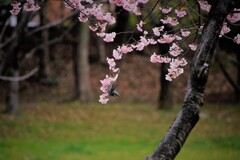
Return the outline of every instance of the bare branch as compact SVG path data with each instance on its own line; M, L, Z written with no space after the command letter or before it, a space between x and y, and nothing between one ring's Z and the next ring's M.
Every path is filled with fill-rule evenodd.
M9 24L10 20L9 19L7 20L6 21L3 28L1 33L0 36L0 44L2 40L2 39L7 27Z
M50 40L45 43L43 43L30 50L27 54L26 52L25 59L26 59L30 58L36 51L47 46L49 46L56 43L61 41L66 35L67 34L68 34L70 30L74 27L76 23L74 24L65 31L60 37Z
M16 81L14 82L18 81L22 81L27 79L34 75L38 70L38 66L37 68L34 68L33 70L26 74L22 76L17 77L13 77L3 76L0 75L0 80L9 81Z
M61 24L65 21L74 16L78 13L77 12L73 12L73 13L65 17L64 18L54 22L46 24L46 25L39 27L32 31L27 34L27 36L30 36L35 33L46 29L50 29L49 28L57 26Z
M154 5L148 14L144 17L142 21L144 21L153 11L156 7L157 5L160 1L161 0L158 0Z

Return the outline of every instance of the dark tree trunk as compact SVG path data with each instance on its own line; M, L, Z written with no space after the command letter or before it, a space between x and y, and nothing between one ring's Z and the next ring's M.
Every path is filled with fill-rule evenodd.
M236 52L237 60L237 83L238 89L236 93L235 94L236 98L235 96L236 100L236 101L239 105L240 103L240 50L237 54Z
M173 93L171 87L171 83L165 79L165 76L168 72L168 65L163 63L162 63L160 67L160 87L158 103L158 109L170 109L174 107L174 100ZM163 44L159 45L159 51L161 55L168 53L169 47L169 45L167 44Z
M80 73L79 57L79 52L77 51L77 47L74 43L73 52L73 67L74 83L74 98L79 99L80 99L80 75L79 77Z
M117 23L115 28L115 32L120 33L126 31L126 30L128 26L129 16L129 12L125 10L121 7L116 7L117 18L116 19ZM126 34L121 34L117 36L115 40L116 41L120 43L123 43L124 42L126 38Z
M161 86L160 90L159 99L158 108L161 109L170 109L174 107L173 93L171 87L171 82L170 82L165 79L165 75L168 73L167 68L168 70L168 65L163 63L162 65L161 63L160 72L161 72L160 77L160 86Z
M79 30L79 36L77 50L75 53L74 58L74 64L75 84L75 97L81 101L84 102L88 102L92 100L93 96L91 88L90 79L90 71L89 58L88 60L89 54L89 38L90 38L88 25L90 25L87 23L81 23Z
M50 61L49 63L50 52L49 52L50 50L48 45L45 45L43 49L40 50L39 55L39 73L38 75L40 79L47 79L50 73ZM41 11L40 15L41 19L41 25L44 25L48 23L47 14L47 4L45 4L49 1L46 1L44 6ZM47 29L43 31L42 32L41 36L42 36L43 43L47 43L49 39L49 30Z
M183 105L176 119L173 123L168 132L150 158L146 158L149 160L170 160L174 159L182 147L184 143L191 131L199 120L199 115L200 109L203 104L203 98L204 92L206 85L214 48L217 40L224 20L229 12L231 5L232 0L223 0L219 1L216 1L216 4L212 6L207 22L205 23L200 43L194 56L193 62L191 68L190 76L188 80L188 88Z
M8 86L6 98L6 108L4 112L5 113L14 115L18 113L19 108L18 108L19 86L19 81L9 81ZM8 67L8 72L10 73L10 77L17 78L15 77L19 77L19 72L18 55L18 49L17 42L14 42L13 44L13 48L9 54L12 55L11 58L11 60Z
M10 81L9 83L7 96L6 99L6 108L4 112L5 113L14 115L18 113L19 109L18 99L19 95L19 82L17 81ZM11 72L11 77L18 77L19 75L19 70L17 69L13 69L9 72Z
M100 59L99 59L101 64L106 64L106 56L107 58L106 53L106 49L105 44L102 39L103 38L97 37L96 36L97 40L97 43L98 51Z

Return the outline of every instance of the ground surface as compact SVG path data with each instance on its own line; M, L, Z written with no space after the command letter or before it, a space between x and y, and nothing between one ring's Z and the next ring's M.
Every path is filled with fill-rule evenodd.
M21 115L14 117L3 115L0 116L0 160L142 160L152 153L176 116L178 109L163 111L156 111L154 107L149 105L125 104L119 104L117 105L111 104L104 106L97 104L80 104L75 102L63 104L55 103L41 103L29 105L21 104ZM203 108L200 121L194 129L176 160L238 160L240 156L240 108L233 106L218 106L208 105Z

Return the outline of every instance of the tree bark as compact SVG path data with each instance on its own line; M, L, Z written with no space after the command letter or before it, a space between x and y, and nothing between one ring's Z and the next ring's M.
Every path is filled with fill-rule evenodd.
M9 81L8 96L7 94L6 101L6 108L4 112L5 113L14 115L18 113L19 109L19 101L18 103L19 95L19 81ZM9 72L11 72L11 76L14 78L19 76L19 70L17 69L13 69Z
M106 64L106 57L107 57L106 53L106 49L105 44L102 39L103 38L97 37L96 36L97 42L97 46L100 59L99 59L101 64Z
M224 20L229 12L232 5L231 0L223 0L219 1L216 1L216 4L212 6L206 23L205 23L200 43L198 47L195 55L193 59L192 64L190 75L188 79L188 89L181 109L176 119L159 145L150 158L146 158L149 160L170 160L174 159L182 147L184 143L191 131L199 120L199 115L200 109L203 104L203 98L204 92L206 85L214 48L217 40Z
M165 63L161 64L160 70L161 74L160 75L160 84L161 88L160 89L159 98L158 109L170 109L174 107L173 93L172 91L170 82L165 79L165 75L167 74L167 70L168 68L167 64L163 64Z
M160 66L160 87L158 103L158 109L170 109L174 107L174 100L173 93L171 87L171 83L165 79L165 76L168 72L168 65L163 63ZM159 46L159 51L161 55L165 55L169 50L169 44L162 44L160 45Z
M239 90L240 86L240 53L236 53L237 61L238 62L237 65L237 83L238 89L236 93L235 92L236 100L236 101L239 105L240 103L240 88Z
M92 100L93 98L93 96L90 81L90 68L88 56L89 54L89 37L90 39L89 32L89 27L88 29L89 24L87 23L81 23L81 25L79 29L79 37L77 49L76 54L74 58L75 70L74 68L75 76L75 94L76 98L83 102L88 102Z
M47 45L40 50L39 55L39 78L42 79L47 79L50 73L50 64L49 60L50 54L50 47ZM48 23L47 14L47 2L49 1L46 1L44 6L42 10L41 11L41 15L40 13L41 19L41 25L43 26ZM49 39L49 31L48 29L44 29L41 34L43 42L43 43L47 43Z

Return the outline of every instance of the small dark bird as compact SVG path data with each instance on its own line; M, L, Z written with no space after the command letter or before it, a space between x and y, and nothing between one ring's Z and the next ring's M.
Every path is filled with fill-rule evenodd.
M112 81L109 86L107 91L108 91L109 96L119 96L118 92L116 90L118 79L120 71L120 69L119 69L117 74L113 77L112 76Z

